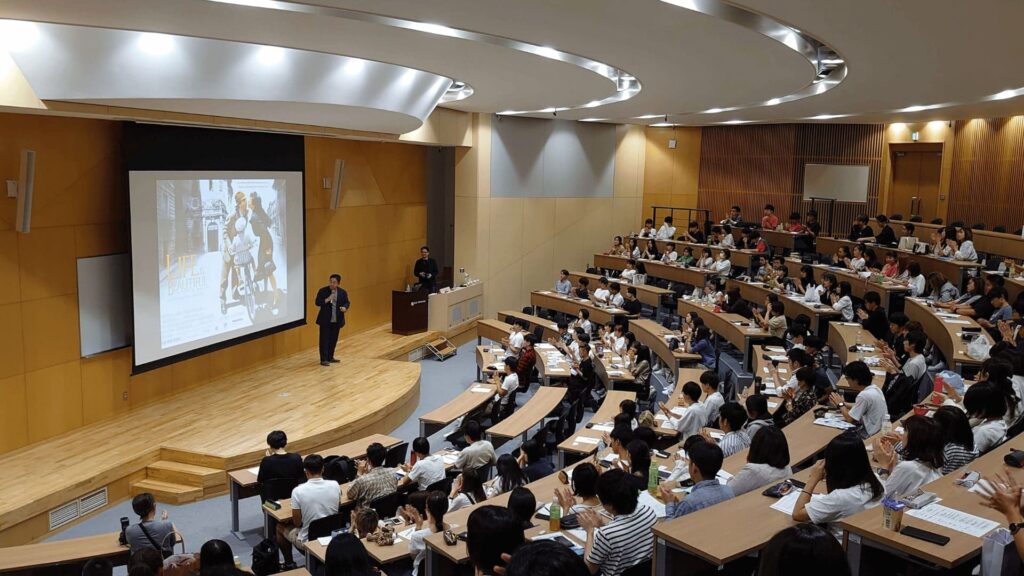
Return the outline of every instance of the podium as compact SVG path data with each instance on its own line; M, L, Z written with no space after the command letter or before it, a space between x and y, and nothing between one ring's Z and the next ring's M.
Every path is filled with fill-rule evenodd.
M429 296L429 329L440 332L446 337L460 333L474 326L477 320L482 318L483 306L483 282L478 282L469 286L462 286L456 287L444 293L439 292Z
M424 291L410 291L392 291L392 333L404 335L410 335L426 331L428 322L428 294Z

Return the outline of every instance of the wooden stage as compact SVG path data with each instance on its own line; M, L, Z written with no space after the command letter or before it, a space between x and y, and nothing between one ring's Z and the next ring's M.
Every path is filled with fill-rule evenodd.
M105 488L110 506L138 492L151 491L163 502L185 502L227 492L227 470L253 466L264 456L266 433L277 428L287 432L291 450L307 453L372 434L389 432L411 416L419 401L420 366L401 360L436 336L434 331L408 336L390 334L390 324L342 340L338 364L322 368L315 348L262 364L255 358L253 367L89 426L0 456L0 547L21 544L49 536L48 511Z

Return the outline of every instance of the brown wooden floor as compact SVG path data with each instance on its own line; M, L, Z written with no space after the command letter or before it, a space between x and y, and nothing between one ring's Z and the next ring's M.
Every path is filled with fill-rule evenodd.
M262 455L268 430L283 429L289 434L289 448L302 452L327 447L369 434L390 431L410 416L418 403L420 368L417 364L381 358L404 357L435 335L430 332L408 337L391 334L387 325L342 340L340 364L321 367L314 349L260 365L107 420L0 456L0 545L22 543L46 535L46 511L107 485L112 503L127 495L127 485L157 459L185 462L227 470L254 465Z

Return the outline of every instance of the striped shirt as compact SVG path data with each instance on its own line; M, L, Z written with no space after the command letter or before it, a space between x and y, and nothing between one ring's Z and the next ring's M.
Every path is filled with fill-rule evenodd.
M654 540L652 529L657 520L657 516L652 509L642 504L638 504L636 510L631 514L618 515L605 526L595 529L593 537L593 546L586 561L599 566L602 576L618 576L629 568L652 558Z
M945 445L943 450L944 458L944 464L942 470L942 474L947 474L956 470L966 465L978 457L979 454L977 450L968 450L961 444L950 442Z
M393 468L377 467L370 470L353 481L347 496L359 504L367 505L378 498L397 492L397 479Z
M741 431L726 432L718 443L723 453L723 457L728 457L750 446L750 441L745 432Z

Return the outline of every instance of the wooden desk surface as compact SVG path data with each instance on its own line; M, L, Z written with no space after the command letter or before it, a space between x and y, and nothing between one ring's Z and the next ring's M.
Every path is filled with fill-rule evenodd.
M862 329L859 324L840 322L833 322L829 324L828 345L839 358L843 366L850 362L871 356L881 356L881 351L877 346L877 342L867 330ZM873 378L873 383L881 388L885 379L885 372L877 367L871 367ZM860 331L862 345L875 347L875 351L859 351L852 352L848 349L857 343L857 335ZM840 386L845 387L845 377L840 376Z
M473 383L465 390L442 406L420 416L419 421L444 426L490 402L493 397L495 385L488 383Z
M891 312L891 301L893 296L906 294L909 290L907 286L887 279L881 284L867 281L856 273L846 269L827 266L822 264L812 266L815 280L819 285L825 273L833 273L841 281L846 281L850 283L853 296L863 300L865 294L869 292L878 293L887 312Z
M1015 302L1021 292L1024 291L1024 279L1016 278L1006 277L1004 286L1007 290L1010 302Z
M796 233L783 230L772 230L760 229L761 236L769 246L789 249L793 249L798 239L807 237L807 233Z
M546 341L550 338L558 338L557 322L550 319L546 319L535 315L525 314L517 311L507 310L497 312L499 321L508 322L509 318L516 318L530 323L527 331L532 333L538 326L542 328L543 337L541 341ZM577 312L573 313L574 317L578 312L577 308ZM507 338L508 331L505 335Z
M650 348L652 352L666 364L671 366L675 363L692 363L699 362L701 358L699 354L692 354L679 349L673 352L669 348L668 342L665 337L670 334L678 336L678 333L670 330L650 319L630 320L629 327L639 341Z
M488 429L486 433L489 437L514 438L523 434L547 416L563 399L567 391L566 389L547 386L541 386L525 404L517 409L514 413L496 425Z
M640 259L635 259L638 264L642 263L648 276L673 282L697 286L702 286L707 282L707 277L716 275L717 272L690 267L685 268L679 265L663 263L659 261ZM625 269L627 258L619 256L600 254L594 254L595 267L619 270Z
M694 310L704 321L711 331L723 337L738 349L746 353L745 346L746 339L763 339L769 336L768 332L762 329L751 320L738 315L723 312L715 313L713 305L708 304L684 298L678 300L677 306L678 314L683 315Z
M992 254L1015 259L1024 259L1024 238L1016 234L995 232L990 230L972 230L974 245L978 253ZM915 237L925 242L930 242L930 234L935 230L944 228L948 225L936 225L923 222L913 223L915 227ZM903 224L907 221L895 220L890 220L890 225L898 236L902 235ZM876 220L872 218L869 223L876 232L880 229Z
M947 362L953 365L957 364L961 365L980 366L981 362L970 357L967 353L967 344L961 339L960 334L964 328L979 328L978 324L971 318L964 316L960 316L955 319L943 319L936 315L936 310L927 306L924 302L916 298L906 298L905 303L905 312L908 318L920 322L925 332L928 336L942 352ZM967 322L966 324L950 323L952 322ZM949 313L942 309L941 312Z
M609 390L606 395L601 405L586 424L579 425L576 433L558 445L559 450L575 454L589 454L597 451L598 445L579 441L578 438L591 438L600 440L604 432L587 427L587 424L605 424L610 426L613 419L619 412L619 405L623 400L636 398L634 392Z
M10 547L0 548L0 572L23 570L55 565L81 562L91 558L124 556L126 562L130 550L118 543L119 532L111 532L98 535Z
M950 542L942 546L914 539L882 527L882 508L878 507L847 518L840 523L844 529L867 539L901 551L907 554L945 568L951 568L980 553L982 540L941 525L914 518L904 513L903 525L916 527L950 537ZM941 505L1004 524L1005 520L1002 514L982 505L983 498L954 483L961 473L953 472L927 485L923 489L937 494L942 500ZM989 478L1004 471L1003 457L1012 449L1024 449L1024 438L1019 436L1008 441L964 467L965 470L976 471Z
M542 381L551 378L568 378L571 374L572 366L566 359L562 352L552 344L545 342L535 345L536 358L535 363Z
M402 443L401 439L382 434L375 434L370 436L317 452L325 456L331 455L346 456L353 458L359 458L365 455L366 447L375 442L379 443L389 448ZM241 469L228 472L230 480L243 487L254 486L257 482L257 475L249 469Z
M740 250L730 248L731 260L734 266L749 268L752 256L760 254L754 250ZM705 244L701 244L680 240L676 240L672 241L676 246L677 251L681 252L683 247L691 247L694 257L698 257L701 255L703 248L710 247L715 258L717 257L722 248ZM660 252L664 252L666 245L669 241L665 240L657 240L656 243ZM644 246L643 241L647 239L638 238L642 250Z
M635 378L629 368L625 366L626 359L609 349L605 349L595 358L594 367L599 380L610 390L615 383L625 383L630 384L635 382Z
M477 321L477 334L479 338L486 338L499 344L503 338L507 338L511 332L511 325L499 319L481 319Z
M780 294L762 283L746 282L734 279L729 279L726 284L726 289L738 288L742 298L757 306L763 306L768 294L777 294L785 309L785 316L791 320L802 314L808 316L814 321L811 326L819 326L821 317L836 317L842 315L828 304L810 304L803 301L801 297Z
M380 565L385 565L410 556L409 547L409 540L403 538L397 541L391 546L382 546L373 541L365 539L361 540L371 558ZM306 548L312 556L316 558L321 562L325 561L327 546L322 545L318 540L312 540L306 544ZM398 533L411 527L403 525L398 527Z
M905 263L912 260L918 262L921 267L922 272L926 275L934 271L942 273L948 279L955 284L961 285L967 271L979 269L981 265L975 262L959 261L940 258L930 255L915 254L909 251L869 244L874 250L879 261L883 261L886 254L891 253L895 254L899 260L905 262L900 268L905 268ZM816 241L816 251L821 254L834 254L840 246L851 247L857 243L841 238L819 237Z
M626 316L627 312L621 308L609 307L601 307L589 300L583 300L578 298L561 295L551 291L544 290L531 292L531 306L558 311L574 317L578 314L581 308L588 309L591 321L603 324L612 320L616 317Z
M671 290L651 285L643 284L632 284L620 278L610 278L609 280L613 282L619 282L622 286L623 291L630 286L637 288L637 297L642 303L656 308L660 307L661 297L665 295L674 294ZM569 279L575 284L579 278L589 278L591 290L596 287L596 283L601 276L597 274L591 274L584 272L574 271L570 271L569 275Z
M498 344L490 345L479 345L475 347L475 356L478 369L483 376L490 376L503 369L503 359L505 355L504 349Z

